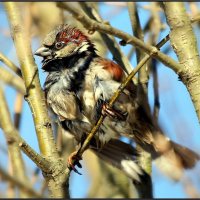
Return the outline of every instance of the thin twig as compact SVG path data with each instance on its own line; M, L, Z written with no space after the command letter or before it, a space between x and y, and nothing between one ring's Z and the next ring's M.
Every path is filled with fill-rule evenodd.
M9 143L17 143L18 145L21 149L33 162L44 170L48 171L49 167L49 164L45 161L43 157L42 157L37 153L23 140L18 132L12 123L11 117L9 112L7 103L6 102L5 95L4 95L2 87L0 87L0 100L1 98L0 105L1 109L0 110L0 119L1 127L3 130ZM45 167L42 167L43 166Z
M137 190L138 194L140 198L153 198L152 183L151 177L152 165L152 161L150 153L144 151L137 143L136 148L139 153L137 158L138 162L138 163L147 174L146 178L139 184L135 183L134 184ZM138 73L138 81L137 94L137 98L140 103L148 114L150 115L150 107L148 101L148 86L149 76L148 63L146 63L141 69ZM144 34L140 24L140 21L138 13L137 8L136 2L129 2L127 3L128 7L129 15L132 27L133 34L138 38L143 41L144 41ZM138 63L143 59L141 58L145 57L146 53L140 49L136 49L137 64Z
M158 76L156 62L154 59L152 62L152 66L153 82L154 98L154 105L153 114L153 118L156 124L158 122L158 118L160 106L159 96L158 83Z
M14 108L14 126L17 128L15 129L19 129L21 120L21 117L23 105L24 97L21 93L17 93L16 96Z
M1 61L8 67L18 75L21 77L22 75L21 76L21 72L20 68L19 68L11 61L3 54L0 52L0 61Z
M7 196L5 197L10 198L15 198L15 191L16 193L14 185L11 181L9 181L7 187L7 192L6 190ZM13 175L13 168L12 163L10 157L8 157L9 161L8 162L8 168L7 166L8 170L8 172L12 177Z
M18 132L17 131L13 125L12 122L8 109L8 106L6 102L5 97L1 86L0 89L0 100L1 98L0 105L1 109L0 110L0 119L1 127L3 130L5 134L6 140L7 138L8 149L11 165L12 163L13 174L15 174L16 178L20 178L20 179L25 185L28 184L29 180L27 176L26 177L25 165L18 145L18 141L21 139ZM24 190L20 191L20 197L30 197L30 194L27 194Z
M91 31L99 31L105 33L110 34L122 39L121 45L122 44L128 44L135 45L135 47L144 50L147 54L151 54L151 56L157 59L167 66L169 67L176 72L178 72L180 68L181 70L181 65L170 57L166 55L161 52L154 46L149 45L144 43L144 42L137 38L131 35L113 27L109 25L104 23L100 23L96 21L91 19L87 16L85 14L81 13L76 9L72 7L68 4L63 2L59 2L58 5L59 6L67 10L72 13L73 16L83 24L85 28Z
M129 52L127 56L128 59L131 60L135 52L135 47L132 46L132 47Z
M151 12L152 19L149 27L150 31L150 44L155 45L159 36L160 32L162 28L162 25L159 14L160 9L158 3L156 2L152 2L150 7L149 9ZM157 60L153 59L151 61L153 79L154 100L153 117L155 123L158 124L158 118L160 106L159 98L158 83L157 63Z
M147 112L151 111L150 110L148 102L147 87L148 82L149 78L148 67L147 62L141 69L138 73L138 80L137 95L139 102L143 105ZM137 7L135 2L129 2L127 3L128 7L129 15L132 27L133 34L138 38L143 41L144 41L144 36L140 23L139 16L137 11ZM140 49L136 49L137 63L146 55L146 53Z
M123 54L119 45L114 37L115 36L105 34L100 32L100 34L102 38L105 42L105 43L112 54L113 55L113 59L128 73L130 73L132 70L132 66L130 62L127 57ZM82 8L88 16L89 17L101 23L104 22L100 15L99 14L95 9L95 8L90 5L86 2L81 2L79 3Z
M25 191L31 195L32 197L43 198L43 196L34 190L32 190L34 189L30 187L29 184L25 184L25 183L20 180L22 179L18 179L17 180L16 175L12 176L10 175L6 172L0 167L0 174L2 177L4 179L12 183L12 184L17 186Z
M146 55L139 63L135 68L122 83L118 89L114 94L110 100L108 106L111 108L119 96L125 88L127 85L132 79L135 75L147 61L151 58L151 53L150 55ZM81 157L83 153L87 148L91 140L95 134L98 130L100 126L104 120L106 116L107 115L101 115L95 126L93 127L91 131L88 135L83 144L77 152L77 156L80 157ZM156 46L158 49L166 43L169 39L169 35L167 35L164 39L159 42ZM153 55L153 52L152 53Z
M39 154L32 149L26 142L22 140L19 144L20 149L37 165L40 169L42 169L43 172L48 173L49 171L50 166L50 162L44 158Z
M26 89L25 88L23 79L13 74L7 70L2 67L0 67L0 80L13 87L19 92L22 94L25 94L26 93Z

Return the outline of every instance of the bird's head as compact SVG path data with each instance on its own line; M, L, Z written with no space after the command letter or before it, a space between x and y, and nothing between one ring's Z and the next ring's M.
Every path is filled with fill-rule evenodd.
M45 69L47 64L51 62L51 61L58 60L65 58L69 58L71 56L83 53L83 52L90 51L94 52L95 50L94 46L86 35L78 29L77 28L73 28L68 25L61 25L54 30L49 33L45 38L40 48L36 50L35 55L43 57L43 64L42 68Z

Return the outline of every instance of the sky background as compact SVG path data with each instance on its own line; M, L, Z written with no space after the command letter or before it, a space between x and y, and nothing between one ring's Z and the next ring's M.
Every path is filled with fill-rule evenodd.
M166 134L173 140L198 152L200 152L200 128L196 114L189 95L186 88L181 81L178 81L178 77L172 70L160 63L157 66L158 74L160 101L160 106L159 121ZM153 164L152 178L154 190L154 197L165 198L187 198L182 184L173 182L159 172ZM132 29L130 24L128 12L126 7L123 8L116 14L116 7L102 2L100 5L100 11L102 18L110 21L111 25L132 34ZM11 38L5 34L3 34L8 28L8 24L4 9L0 3L0 52L4 53L11 60L18 65L18 62ZM35 150L39 152L37 140L30 110L28 105L25 101L24 105L20 131L22 136ZM81 169L82 177L72 172L71 179L71 183L70 188L71 192L71 196L76 198L83 197L87 194L87 188L89 187L90 183L88 176L83 163L83 169ZM199 162L195 169L186 172L186 176L190 177L198 191L200 190L200 176L199 172L200 166ZM14 101L16 93L15 90L7 86L5 88L7 102L11 113L13 113L14 107ZM151 13L147 10L139 8L139 16L142 27L145 25ZM41 59L35 56L35 60L38 66L41 83L43 85L46 76L41 69ZM7 156L0 149L0 166L7 167ZM150 78L149 85L149 100L151 106L154 100L153 95L152 78ZM26 162L27 170L31 170L34 169L34 163L23 154ZM0 143L1 149L5 147L5 137L0 129ZM36 37L32 43L32 48L33 52L39 47L39 43ZM168 25L167 28L161 32L159 40L166 36L169 32ZM126 55L128 53L131 47L132 46L121 47ZM177 61L177 59L173 51L170 51L168 55ZM199 44L199 31L194 26L194 30ZM136 66L135 56L131 61L132 65ZM0 191L4 189L5 185L0 183ZM169 42L160 50L162 51L169 46ZM139 2L140 6L148 4L144 2ZM112 55L108 54L108 58L112 59ZM2 67L4 63L0 63Z

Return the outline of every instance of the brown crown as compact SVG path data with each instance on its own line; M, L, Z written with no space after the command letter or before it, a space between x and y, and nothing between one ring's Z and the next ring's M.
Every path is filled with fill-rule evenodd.
M82 33L79 29L66 25L64 25L63 29L57 34L56 39L57 41L62 42L68 43L70 41L77 42L75 43L79 44L84 41L89 41L88 37Z

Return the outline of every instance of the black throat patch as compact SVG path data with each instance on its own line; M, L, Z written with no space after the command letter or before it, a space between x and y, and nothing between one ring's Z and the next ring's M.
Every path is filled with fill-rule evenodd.
M45 67L45 71L48 71L49 73L46 79L44 87L44 88L47 93L49 89L54 83L58 82L62 75L63 74L67 74L63 77L68 84L66 88L65 89L72 92L77 93L82 87L83 82L84 82L86 70L88 69L91 62L97 55L93 53L83 52L83 53L76 55L68 57L66 57L62 59L52 60L53 61L47 63ZM67 70L67 73L64 72Z

